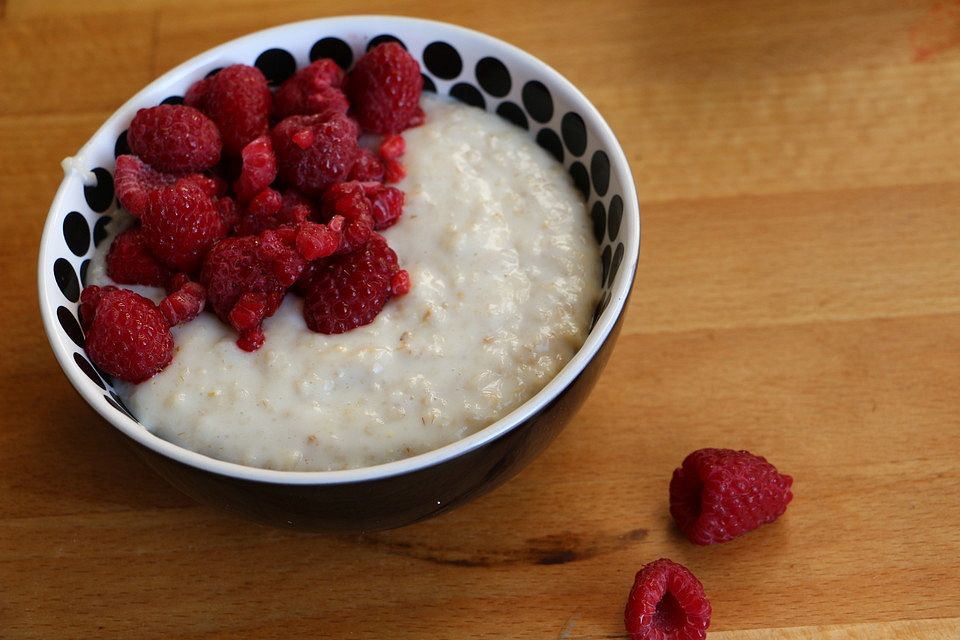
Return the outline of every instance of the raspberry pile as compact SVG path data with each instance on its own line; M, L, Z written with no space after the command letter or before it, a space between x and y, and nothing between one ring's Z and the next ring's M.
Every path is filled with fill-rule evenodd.
M169 295L158 305L131 291L114 287L85 287L80 306L88 354L95 364L111 376L139 384L170 364L174 346L170 327L194 319L205 307L238 332L237 346L251 352L264 345L263 321L276 312L288 291L304 297L305 326L318 333L337 334L371 323L390 299L409 292L410 278L380 232L397 223L403 213L404 193L391 184L404 178L402 130L424 122L419 102L423 84L418 63L398 43L375 46L347 73L331 59L321 59L298 71L273 92L259 69L237 63L191 85L181 105L163 105L138 111L126 136L132 153L117 158L114 181L119 202L136 220L133 226L116 236L106 258L107 275L117 284L165 287Z

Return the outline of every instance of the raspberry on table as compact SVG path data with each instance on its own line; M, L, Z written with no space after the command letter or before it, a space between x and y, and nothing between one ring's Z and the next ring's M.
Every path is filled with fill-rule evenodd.
M81 295L81 311L86 329L85 344L86 352L94 363L109 375L133 383L140 383L150 378L168 365L172 359L174 342L167 322L162 313L152 301L129 290L115 288L90 286L85 288Z
M343 71L332 59L320 59L298 71L284 82L274 95L273 104L273 117L280 120L293 115L325 114L334 113L346 114L349 108L349 102L341 89L345 76Z
M187 281L179 286L162 300L158 306L160 311L171 327L191 321L203 310L206 300L206 293L203 286L195 282Z
M393 277L399 270L396 254L379 234L373 234L365 246L351 253L335 257L315 264L305 285L306 291L303 312L307 325L311 330L325 334L339 334L372 322L392 295L391 282Z
M142 229L137 226L123 231L114 238L105 260L107 275L114 281L120 284L128 284L152 286L165 286L172 274L171 270L158 261L149 250Z
M747 452L724 449L700 449L688 455L680 467L674 471L670 484L670 512L681 531L695 544L704 545L726 542L763 524L772 522L784 513L793 496L791 490L793 480L790 476L781 474L764 458Z
M209 169L219 162L222 146L220 133L213 121L197 109L182 105L162 105L139 110L129 126L127 140L131 150L145 162L159 171L184 173Z
M274 127L271 136L279 167L279 173L283 181L309 196L318 197L331 185L346 179L359 154L357 139L358 132L356 124L344 115L336 113L331 115L322 114L288 117Z
M636 574L634 584L630 592L624 613L625 625L631 640L697 640L705 638L712 614L712 610L701 583L687 568L668 559L660 559L646 565Z
M239 155L245 146L255 139L267 133L272 96L263 73L255 67L239 64L235 64L222 69L214 75L192 87L188 93L190 104L199 108L215 123L221 135L224 153L231 155Z
M419 104L423 82L418 62L401 46L393 42L387 42L374 47L359 60L348 76L345 86L355 116L363 130L385 134L398 133L409 127L423 122L423 112Z
M277 175L277 167L276 160L269 135L263 135L248 143L243 149L241 153L242 166L240 176L234 183L234 190L237 200L242 203L246 202L265 189L274 181Z
M207 252L215 242L226 235L227 230L221 213L211 198L191 180L178 180L174 185L149 192L146 211L141 216L143 234L151 253L168 267L178 271L193 273L199 268Z

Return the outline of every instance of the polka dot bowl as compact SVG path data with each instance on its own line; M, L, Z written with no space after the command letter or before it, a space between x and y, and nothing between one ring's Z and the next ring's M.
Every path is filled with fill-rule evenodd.
M636 270L640 235L639 209L629 165L611 129L580 91L546 64L510 45L480 33L438 22L386 16L349 16L294 23L251 34L202 53L157 79L116 111L70 162L64 162L64 179L50 208L38 260L41 312L50 344L63 370L82 398L116 429L151 467L185 493L199 500L273 525L325 531L370 530L401 526L442 513L496 487L515 474L547 446L573 416L593 386L615 342ZM524 130L567 169L575 186L583 193L602 260L602 294L588 339L574 358L536 396L499 421L462 440L430 452L383 465L335 472L290 472L252 468L207 457L162 440L137 421L111 386L111 381L91 364L83 350L84 336L77 319L77 302L95 246L102 242L114 197L112 179L115 157L126 151L126 129L137 109L163 103L177 103L191 83L230 63L256 64L274 86L312 60L328 56L347 68L368 48L386 40L398 40L421 64L426 90L450 96L503 117Z

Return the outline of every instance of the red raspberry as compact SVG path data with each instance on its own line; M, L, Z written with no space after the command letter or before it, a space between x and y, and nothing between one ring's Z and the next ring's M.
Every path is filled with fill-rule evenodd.
M265 189L275 180L277 173L276 160L269 136L265 135L252 141L244 147L241 153L242 165L240 176L234 183L234 190L238 201L242 203L248 201L258 193Z
M397 222L402 214L405 197L403 191L393 187L389 187L374 183L366 183L364 187L364 193L371 205L371 212L373 217L375 230L384 230Z
M184 172L201 171L212 167L219 162L222 144L219 131L213 121L195 108L181 105L161 105L156 107L139 110L133 119L128 130L127 139L131 150L149 165L160 171L173 172Z
M632 640L698 640L706 637L712 610L701 583L686 567L666 559L659 559L644 566L636 575L634 584L629 595L624 614L626 629Z
M227 196L217 198L216 204L217 210L223 223L224 229L230 230L236 227L240 220L240 213L237 208L235 201Z
M350 105L341 89L345 75L341 68L331 59L320 59L299 71L283 83L274 96L273 105L273 117L280 120L293 115L303 115L330 113L337 112L345 115Z
M236 156L240 154L243 148L253 140L267 133L271 99L271 95L266 79L257 67L237 64L222 69L194 91L192 86L191 102L200 104L201 110L209 116L217 126L222 136L224 153Z
M303 311L307 325L311 330L325 334L339 334L370 323L374 320L391 296L391 278L399 271L396 255L381 236L374 234L363 249L318 263L309 277Z
M129 155L121 155L116 159L114 180L116 193L121 205L134 217L141 217L147 208L149 196L151 192L173 185L179 181L192 181L205 193L210 196L219 196L226 192L226 183L220 178L206 176L198 173L188 174L173 174L160 172L151 167L135 156Z
M280 122L272 131L272 140L279 166L279 172L284 181L309 196L319 196L332 184L346 179L359 153L357 142L357 128L355 122L340 114L334 114L328 117L322 114L302 116L292 116Z
M157 307L148 299L128 290L92 286L86 288L81 295L83 314L88 328L85 338L86 351L92 361L109 375L129 382L138 383L145 381L166 367L172 359L174 342L166 320Z
M203 78L190 86L184 96L184 105L192 107L202 111L204 107L205 97L210 85L210 78Z
M419 64L403 47L396 43L390 42L375 46L359 60L347 79L346 90L360 126L365 130L378 133L397 133L423 121L423 113L419 104L423 84Z
M361 148L354 164L350 171L348 178L349 181L369 182L373 181L381 183L384 179L384 165L374 153L366 149Z
M345 220L340 216L335 216L327 225L319 224L308 221L303 222L297 227L296 248L299 255L309 262L332 255L340 246L342 239L342 228Z
M213 201L203 190L190 180L178 180L174 185L151 191L148 195L148 206L142 217L144 237L151 252L165 265L176 270L191 273L199 268L207 252L217 240L223 237L227 231L222 217Z
M384 174L384 181L390 183L395 183L400 181L406 176L406 172L405 168L399 159L405 152L405 141L401 135L391 135L384 138L379 149L379 154L383 161L385 169Z
M670 512L679 527L693 543L704 545L726 542L763 524L772 522L782 515L793 496L791 492L792 477L781 474L762 457L747 452L724 449L701 449L690 454L674 472L670 485Z
M171 327L191 321L203 310L206 300L206 292L202 285L189 281L180 286L161 301L158 307L163 316Z
M349 253L365 245L373 232L374 224L374 217L371 204L364 192L363 184L358 182L344 182L332 185L323 195L321 206L321 217L326 220L330 220L335 216L342 216L345 220L342 233L343 237L338 253Z
M138 227L126 230L115 237L106 258L106 267L108 276L114 281L121 284L128 284L154 286L165 286L171 275L171 271L157 260L150 251L146 243L143 230Z
M281 262L281 258L296 260L296 253L282 244L276 235L268 231L268 243L262 242L260 236L248 236L227 238L218 243L210 252L205 260L201 274L201 281L207 289L207 298L213 311L224 321L228 323L240 332L239 346L247 350L257 349L262 342L260 327L263 319L274 314L282 301L287 285L297 279L305 263L299 261L300 268L292 273L286 282L281 282L274 271L290 266Z

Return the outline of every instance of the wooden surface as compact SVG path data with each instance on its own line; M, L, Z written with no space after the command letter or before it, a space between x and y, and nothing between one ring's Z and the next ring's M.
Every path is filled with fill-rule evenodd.
M715 609L711 637L729 639L960 638L960 46L960 4L955 0L680 1L596 0L588 3L386 2L140 1L8 0L0 3L0 261L5 282L0 327L4 410L0 423L0 638L623 638L622 606L636 568L663 555L688 565L702 578ZM37 315L35 260L42 221L60 178L59 160L77 149L109 113L156 75L217 42L285 21L350 12L387 12L440 18L488 32L531 51L577 83L605 114L630 156L642 202L644 233L639 275L622 336L596 391L557 442L515 480L463 509L417 526L366 536L311 536L262 528L191 503L148 470L74 393L52 358ZM762 453L795 478L796 499L781 521L727 545L697 549L677 535L666 512L668 475L688 451L705 446L745 448Z

